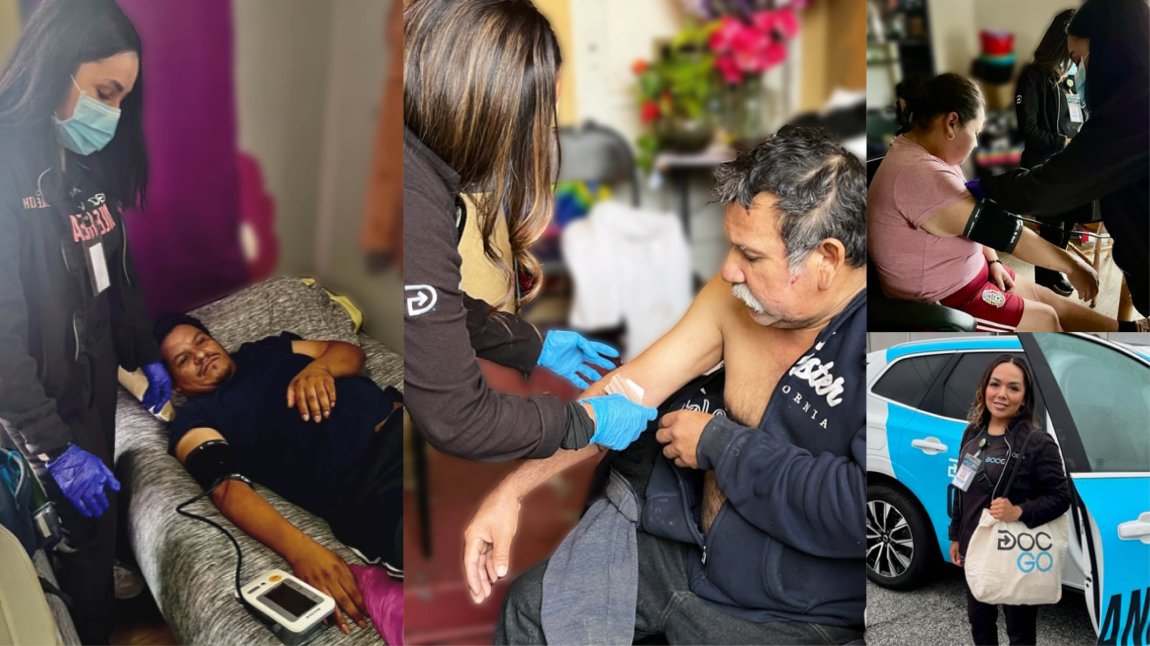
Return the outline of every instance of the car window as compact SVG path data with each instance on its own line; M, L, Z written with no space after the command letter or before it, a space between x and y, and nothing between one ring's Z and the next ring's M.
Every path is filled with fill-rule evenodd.
M1035 334L1034 338L1041 349L1067 404L1093 471L1106 472L1150 472L1150 434L1147 430L1147 420L1150 416L1150 368L1135 359L1097 342L1064 334Z
M904 358L892 365L876 383L872 390L875 394L912 407L918 407L929 387L938 373L948 361L949 355L938 354Z
M987 365L1003 353L999 351L992 352L969 352L961 354L953 369L947 376L945 380L921 405L921 409L936 415L963 421L967 419L978 382ZM1041 418L1044 410L1040 396L1036 402L1040 427L1044 427ZM1011 355L1022 356L1019 352L1007 352Z

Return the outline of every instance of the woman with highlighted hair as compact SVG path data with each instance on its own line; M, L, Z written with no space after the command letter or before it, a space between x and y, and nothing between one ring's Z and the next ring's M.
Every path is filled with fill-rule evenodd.
M1033 376L1025 359L1003 354L988 365L979 381L959 450L960 462L975 464L955 492L956 503L948 530L950 561L964 568L967 547L985 508L996 521L1020 521L1030 528L1038 527L1058 518L1069 509L1070 495L1058 446L1052 437L1037 427ZM967 612L974 644L998 644L997 606L979 602L967 588ZM1010 644L1036 644L1037 605L1002 605Z
M118 480L112 474L118 365L143 369L149 383L143 405L157 413L168 399L172 383L160 360L128 247L120 210L142 203L147 183L147 161L141 121L143 87L140 38L129 20L113 0L43 0L30 19L7 67L0 76L0 286L0 418L6 437L28 459L61 518L63 539L50 554L61 589L71 596L73 619L83 643L107 643L114 623L113 569L116 545Z
M1057 294L1017 275L998 258L1000 249L1034 265L1065 273L1082 299L1090 299L1098 290L1098 274L1082 259L1047 242L1004 213L997 220L986 214L994 206L983 205L969 192L960 166L974 149L985 118L984 98L974 82L950 72L925 81L905 81L897 85L899 132L868 186L868 250L885 294L893 298L939 303L971 314L978 330L998 332L1027 331L1150 331L1150 321L1118 322L1075 300Z
M542 365L583 389L600 377L596 368L611 368L618 351L569 331L551 331L543 338L528 322L497 310L525 290L518 303L529 301L541 287L540 266L528 250L552 217L556 176L556 100L561 59L558 43L549 23L528 0L413 0L404 11L404 165L405 397L410 415L429 442L445 452L473 459L547 458L559 449L579 449L591 442L619 450L630 444L655 417L655 411L615 394L567 403L550 396L521 397L494 392L483 378L477 356L527 374ZM507 281L504 296L495 305L469 297L461 288L459 240L468 217L476 222L487 258L503 271ZM494 244L498 220L505 218L510 240L510 258L501 257ZM476 194L474 212L469 212L459 193Z

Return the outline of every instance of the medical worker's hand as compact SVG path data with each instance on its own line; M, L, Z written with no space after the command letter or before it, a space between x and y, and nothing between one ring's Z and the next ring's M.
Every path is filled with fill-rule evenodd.
M952 563L960 567L964 565L962 557L960 553L959 544L956 540L950 543L949 553L950 559Z
M59 457L46 463L46 467L59 486L62 492L82 516L89 518L101 516L110 506L104 490L105 486L117 493L120 489L120 484L110 469L96 456L73 444L68 447Z
M334 598L337 607L332 616L341 631L346 634L350 632L341 610L354 622L361 627L366 626L366 606L353 574L341 557L316 542L310 540L297 547L286 557L295 575L310 585Z
M556 330L548 332L544 340L543 348L537 363L571 382L582 389L587 388L602 377L597 370L586 364L591 364L609 370L615 368L615 364L607 358L615 358L619 356L619 351L603 343L589 341L576 332Z
M664 456L674 461L675 465L681 467L698 468L697 449L701 435L713 416L709 414L690 410L679 410L664 415L660 420L656 439L665 445L663 451Z
M997 520L1007 521L1009 522L1018 520L1022 513L1022 507L1013 504L1005 497L994 498L989 508L990 515Z
M142 405L153 414L158 414L170 399L172 384L170 375L161 361L155 361L142 367L142 371L148 380L148 386L141 401Z
M620 393L580 400L580 402L591 407L596 430L588 442L616 450L623 450L635 440L657 416L657 409L636 404Z
M981 186L981 181L980 177L975 179L964 182L964 185L971 194L977 199L982 199L986 197L986 193Z
M1014 285L1014 280L1010 276L1004 265L1000 262L996 262L989 265L989 280L1005 292L1011 291Z
M296 375L290 383L287 390L287 408L297 407L303 421L314 421L318 423L330 416L331 410L336 402L336 391L334 377L329 369L313 361Z
M463 561L465 576L473 601L478 604L490 597L493 585L509 573L511 544L516 533L520 508L519 500L513 492L504 488L498 487L486 496L464 532L464 556Z
M1079 298L1085 301L1092 299L1098 293L1099 277L1093 267L1074 254L1068 254L1073 264L1072 270L1066 273L1067 279L1078 293Z

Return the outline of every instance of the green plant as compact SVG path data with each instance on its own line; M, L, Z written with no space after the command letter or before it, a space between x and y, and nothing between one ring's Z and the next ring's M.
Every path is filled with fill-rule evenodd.
M662 54L654 61L637 60L631 68L638 78L638 94L641 121L651 130L656 129L660 120L674 116L683 116L693 119L702 117L716 94L715 56L707 46L710 36L719 26L717 22L689 24L677 33L663 49ZM658 136L649 131L638 139L640 165L649 171L659 148Z

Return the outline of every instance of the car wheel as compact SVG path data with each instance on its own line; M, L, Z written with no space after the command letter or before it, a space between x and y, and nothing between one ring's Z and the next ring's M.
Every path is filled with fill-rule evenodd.
M925 513L917 501L902 491L887 484L872 484L867 487L866 548L867 577L878 584L892 589L909 589L921 584L928 570L938 560L938 548Z

